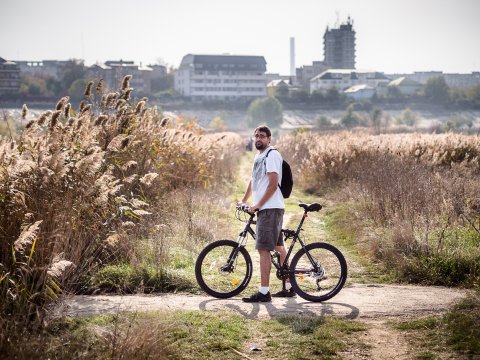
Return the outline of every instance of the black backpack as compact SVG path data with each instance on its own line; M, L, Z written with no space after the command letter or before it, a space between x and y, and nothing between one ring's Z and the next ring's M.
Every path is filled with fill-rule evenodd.
M293 176L290 165L284 160L283 159L282 166L282 179L281 184L279 184L280 189L284 198L289 198L291 194L293 186ZM267 153L265 157L265 159L267 158L269 153L273 150L279 150L272 148Z

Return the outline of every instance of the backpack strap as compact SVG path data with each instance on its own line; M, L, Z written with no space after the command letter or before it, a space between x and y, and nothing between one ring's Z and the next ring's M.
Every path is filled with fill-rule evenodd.
M275 148L270 148L272 149L269 149L265 157L265 167L266 165L266 160L269 154L272 150L279 151ZM281 188L279 183L278 186L280 188Z
M274 150L279 151L275 148L270 148L272 149L269 149L265 157L265 159L266 159L271 151Z

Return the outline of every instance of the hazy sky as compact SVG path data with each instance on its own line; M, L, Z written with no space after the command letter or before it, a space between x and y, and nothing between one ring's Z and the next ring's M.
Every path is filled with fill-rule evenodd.
M33 60L82 58L88 66L98 61L122 59L145 64L157 63L160 59L176 68L186 53L215 54L263 55L267 62L267 71L288 74L290 69L289 40L293 35L296 42L296 67L307 64L315 60L323 60L323 35L326 27L346 20L348 14L353 18L356 35L356 68L371 69L388 73L434 70L467 73L480 70L480 0L216 0L0 0L0 57L13 60Z

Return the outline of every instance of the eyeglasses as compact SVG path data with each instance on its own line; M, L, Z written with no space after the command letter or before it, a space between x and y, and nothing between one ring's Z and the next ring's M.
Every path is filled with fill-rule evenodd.
M254 135L255 139L264 139L268 137L267 135L261 134L256 134Z

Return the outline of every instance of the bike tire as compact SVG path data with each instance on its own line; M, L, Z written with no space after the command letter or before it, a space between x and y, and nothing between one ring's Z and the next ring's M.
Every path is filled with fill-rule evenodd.
M344 286L347 276L347 263L342 253L335 246L325 243L318 242L307 245L296 253L291 262L289 276L292 287L299 296L308 301L317 302L325 301L336 295ZM310 254L316 263L321 265L320 271L315 272L314 267L306 253Z
M248 286L252 276L252 261L250 256L244 246L240 247L237 254L232 271L224 271L221 269L223 265L227 264L229 257L235 249L239 246L238 242L230 240L219 240L209 244L202 250L197 258L195 265L195 273L196 279L200 287L208 294L214 297L222 299L229 298L239 294Z

